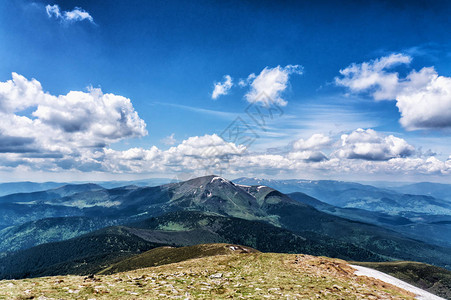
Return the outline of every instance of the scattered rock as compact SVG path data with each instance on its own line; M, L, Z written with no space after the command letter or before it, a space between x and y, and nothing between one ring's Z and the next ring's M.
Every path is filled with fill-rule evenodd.
M215 273L217 274L210 275L210 278L214 279L218 279L223 277L223 274L221 273Z

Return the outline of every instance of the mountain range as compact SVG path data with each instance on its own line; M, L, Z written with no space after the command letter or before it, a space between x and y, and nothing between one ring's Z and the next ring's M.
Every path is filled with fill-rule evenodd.
M398 191L385 188L379 188L369 185L349 182L326 180L272 180L253 178L239 178L233 181L238 184L251 185L262 185L271 187L285 193L302 192L323 202L336 206L346 208L356 208L386 213L393 215L405 215L409 216L417 214L440 215L451 215L451 202L443 199L432 196L434 188L438 185L444 190L451 191L451 185L427 184L431 189L422 189L418 188L423 184L397 187ZM398 192L404 190L412 191L416 188L418 193L413 194ZM446 192L441 192L436 194L442 195Z
M129 185L144 186L156 186L165 184L177 181L176 179L162 178L150 178L152 179L147 179L127 181L107 181L85 182L43 182L41 183L25 181L19 182L10 182L0 183L0 196L19 193L27 193L43 191L54 189L68 185L82 185L87 183L91 184L95 184L108 189Z
M451 247L451 215L450 211L451 201L433 197L435 186L439 186L442 191L451 190L450 185L429 183L421 183L417 186L429 185L432 189L422 189L423 194L406 194L386 188L379 188L372 186L349 182L322 180L318 181L304 180L269 180L254 178L240 178L233 181L237 183L252 185L266 185L286 193L292 198L312 206L321 211L348 219L372 224L396 231L412 238L442 246ZM412 184L405 187L412 188L418 185Z
M109 189L93 184L69 185L39 192L14 194L0 197L0 214L5 217L2 225L8 226L0 231L0 267L0 277L5 278L66 274L88 274L96 272L120 259L130 257L159 246L186 246L204 243L234 243L248 246L267 252L303 253L363 261L382 261L398 259L426 262L447 268L451 268L451 250L444 244L430 243L413 238L407 234L393 230L390 226L410 226L414 223L406 217L355 208L341 208L321 201L304 193L285 194L273 188L262 185L244 185L244 180L238 180L239 184L214 175L152 187L127 186ZM324 193L331 193L338 187L333 187ZM363 190L372 190L364 185ZM308 193L314 189L305 189Z

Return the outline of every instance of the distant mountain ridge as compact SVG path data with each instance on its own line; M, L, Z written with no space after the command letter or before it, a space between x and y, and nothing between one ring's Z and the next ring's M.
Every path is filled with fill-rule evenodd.
M57 188L67 184L68 183L47 182L41 183L31 182L25 181L27 182L12 182L0 183L0 196L3 196L15 193L28 193L47 190Z
M446 200L451 201L451 184L434 183L428 182L419 182L421 183L416 183L393 187L387 187L390 189L402 193L409 194L424 195L431 196L437 198Z
M44 204L48 201L55 200L82 192L95 191L99 190L103 190L104 188L100 186L95 184L90 183L88 184L68 184L55 188L43 191L32 192L28 193L16 193L7 195L0 198L0 203L32 203L44 203Z
M379 226L402 233L412 238L435 244L442 246L451 247L451 235L448 234L451 232L451 216L431 215L410 215L409 218L401 216L393 215L354 208L342 208L325 203L303 193L297 192L288 194L290 198L312 206L323 212L351 220L363 222Z
M178 180L166 178L153 178L149 179L134 180L124 181L107 181L85 182L41 182L43 183L26 181L18 182L6 182L0 183L0 197L12 194L23 193L29 193L54 189L67 185L74 185L95 184L107 189L115 188L129 185L144 186L156 186L165 184L176 181Z
M240 178L235 180L236 184L253 185L267 185L286 193L292 198L312 206L323 212L353 220L372 224L396 231L416 239L446 247L451 247L451 216L450 212L451 202L435 198L427 195L420 195L402 194L387 188L379 188L364 184L341 181L325 180L279 180L252 178ZM437 184L444 189L449 185ZM429 190L423 189L423 194ZM418 186L424 186L421 182Z
M271 187L285 193L302 192L310 196L332 205L344 208L357 208L372 211L377 211L389 214L412 213L444 215L451 215L451 202L430 196L426 195L427 190L423 190L422 194L404 194L388 189L377 188L373 186L350 182L327 180L277 180L253 178L243 178L234 179L234 183L246 185L263 185Z

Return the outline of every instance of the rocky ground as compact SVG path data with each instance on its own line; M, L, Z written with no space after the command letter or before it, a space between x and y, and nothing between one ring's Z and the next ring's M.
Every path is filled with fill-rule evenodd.
M366 277L354 275L354 269L346 262L341 260L305 255L262 253L252 253L235 255L220 255L189 260L178 263L108 275L84 276L62 276L26 279L22 280L6 280L0 282L0 299L168 299L326 299L413 299L414 295L384 282Z

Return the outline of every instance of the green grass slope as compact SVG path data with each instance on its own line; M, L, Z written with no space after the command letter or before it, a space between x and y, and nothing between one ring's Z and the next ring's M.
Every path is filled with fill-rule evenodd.
M202 244L198 245L178 248L166 246L153 249L141 254L123 260L99 272L98 275L104 275L134 270L148 267L152 267L174 263L196 258L219 255L225 255L247 253L254 253L259 251L252 248L233 244Z
M91 278L82 276L60 276L8 281L0 281L0 299L125 299L129 300L146 299L393 299L415 299L413 294L386 283L363 276L357 276L347 262L341 260L297 254L251 253L235 255L217 255L185 260L181 262L108 275L97 275Z

